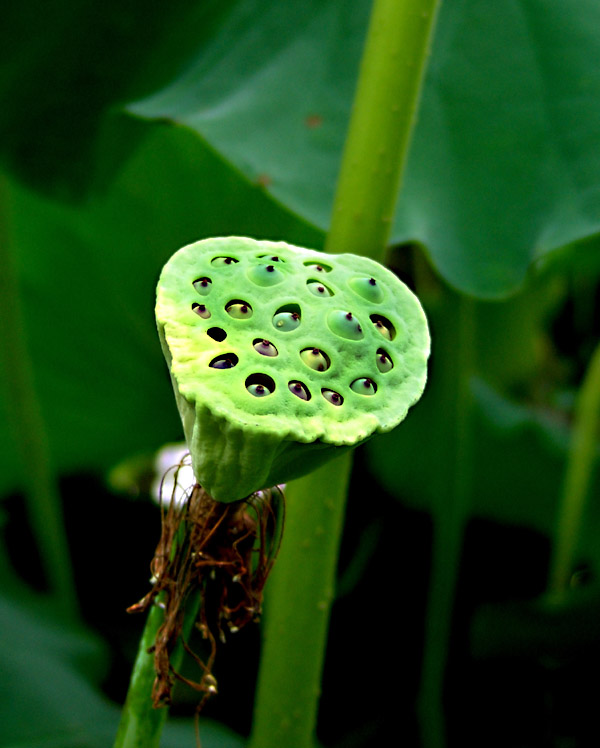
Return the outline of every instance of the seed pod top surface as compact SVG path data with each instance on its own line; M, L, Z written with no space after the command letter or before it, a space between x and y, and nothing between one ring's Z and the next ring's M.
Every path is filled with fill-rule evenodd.
M180 249L165 265L158 284L156 312L157 323L198 480L216 499L235 500L255 490L301 475L338 452L339 448L354 446L378 431L388 431L399 423L424 390L429 343L426 319L417 298L391 272L372 260L354 255L330 255L282 243L232 237L203 240Z

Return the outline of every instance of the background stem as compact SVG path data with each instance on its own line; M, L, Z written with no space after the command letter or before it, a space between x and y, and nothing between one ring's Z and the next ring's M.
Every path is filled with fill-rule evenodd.
M443 699L444 680L447 668L454 604L466 523L471 505L473 444L471 380L474 368L475 337L474 302L469 298L452 294L448 313L457 315L446 319L448 334L436 343L444 343L437 360L447 373L446 380L450 385L443 401L454 405L452 417L446 420L451 426L450 433L439 434L445 443L440 445L438 449L453 449L452 474L447 477L447 491L439 491L433 511L433 529L432 562L426 620L423 663L418 705L422 740L425 748L441 748L447 743Z
M281 553L267 589L267 617L250 748L309 748L313 744L329 616L351 460L348 455L291 484L288 490L286 526ZM388 238L415 115L438 0L375 0L373 7L339 179L325 251L355 253L381 260Z
M35 384L34 372L28 346L16 264L11 247L10 230L9 188L5 177L0 172L0 294L3 322L0 338L0 363L5 401L15 447L21 466L21 476L29 518L48 585L66 615L73 618L78 616L77 600L59 490L52 465L46 427Z
M153 646L159 629L164 620L164 610L156 601L150 609L143 632L134 666L126 699L123 709L114 748L159 748L161 734L168 712L166 707L154 709L151 697L152 689L156 674L154 663L154 654L148 650ZM201 595L197 594L187 604L182 632L183 640L188 640L198 613ZM184 649L180 641L170 659L173 669L178 670L182 661Z
M557 530L549 580L549 593L559 600L568 590L574 568L578 537L579 538L597 450L597 442L600 431L600 343L594 351L576 402L575 415L558 519Z

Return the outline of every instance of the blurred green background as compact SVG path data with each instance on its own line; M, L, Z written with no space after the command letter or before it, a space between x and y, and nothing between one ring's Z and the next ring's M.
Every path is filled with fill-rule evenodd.
M105 0L28 0L4 7L0 36L0 297L2 302L0 415L1 629L0 746L90 748L111 745L142 621L126 617L123 609L145 593L150 559L158 537L159 513L148 497L149 470L155 450L182 435L154 326L154 287L162 265L179 246L205 237L238 234L323 248L369 10L368 0L175 0L171 3ZM356 455L324 680L318 736L326 747L370 747L393 733L401 744L419 746L415 704L422 665L434 527L459 521L458 544L447 564L458 564L458 584L452 591L451 643L445 678L448 745L462 746L470 739L487 746L577 748L599 744L594 714L598 699L600 475L593 473L572 562L574 598L556 613L536 602L547 588L576 397L600 333L600 38L600 6L592 0L459 1L442 5L388 256L389 265L420 295L430 321L434 344L427 393L399 430L373 440ZM206 747L240 746L249 728L260 632L253 630L221 650L216 671L221 694L208 706L202 734ZM51 494L57 485L72 560L46 556L55 509L27 499ZM193 745L193 697L181 691L164 746ZM81 619L65 618L64 604L48 593L54 564L74 574Z

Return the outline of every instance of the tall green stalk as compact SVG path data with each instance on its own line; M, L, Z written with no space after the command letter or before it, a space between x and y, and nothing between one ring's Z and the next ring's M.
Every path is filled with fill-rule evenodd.
M447 387L442 400L452 408L449 431L438 435L444 442L437 448L451 451L451 475L447 476L446 490L439 491L433 511L433 530L432 561L426 619L423 662L418 704L419 719L422 739L424 748L444 748L446 731L443 702L443 689L449 650L454 603L466 523L471 503L473 454L472 401L470 382L474 369L475 311L473 300L451 293L446 321L448 334L437 341L438 364L445 370Z
M549 593L558 602L568 590L577 551L577 542L580 535L597 449L597 442L600 435L600 345L598 345L593 354L577 399L572 435L560 505L554 551L551 566L549 584Z
M267 618L250 748L310 748L313 744L329 616L351 460L347 456L290 485L287 492L287 518L282 550L267 589ZM330 252L350 252L381 260L388 238L406 157L437 8L439 0L375 0L364 52L347 141L345 147L326 250Z
M153 652L149 651L154 644L159 629L164 620L164 612L159 601L154 601L146 620L131 678L127 696L123 709L114 748L159 748L162 730L168 713L167 708L154 709L151 696L154 681L156 676ZM182 634L184 641L188 639L197 616L201 597L197 594L188 604ZM184 650L180 642L170 659L172 667L177 670L182 662Z
M14 443L19 460L28 513L50 590L61 605L66 615L77 618L78 607L59 491L52 464L46 426L36 388L33 367L28 346L16 264L10 241L9 189L5 177L0 174L0 298L2 302L3 328L0 337L0 364L3 370L1 379Z

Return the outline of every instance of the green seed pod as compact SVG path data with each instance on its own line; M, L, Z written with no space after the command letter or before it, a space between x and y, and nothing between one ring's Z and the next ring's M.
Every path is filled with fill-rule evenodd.
M203 240L177 251L163 269L157 289L156 317L161 342L169 367L195 474L200 484L218 501L238 500L256 491L300 476L377 433L392 430L419 398L425 385L429 338L426 320L417 298L391 272L370 259L352 255L329 255L291 245L236 237ZM206 305L199 304L197 283L210 290Z

